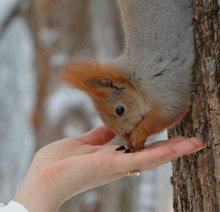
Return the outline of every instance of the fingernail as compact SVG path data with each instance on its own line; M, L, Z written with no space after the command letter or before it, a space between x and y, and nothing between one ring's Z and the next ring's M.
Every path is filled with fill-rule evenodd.
M195 150L187 154L187 155L191 155L190 154L198 152L204 149L209 145L205 144L202 146L202 147Z
M206 147L206 143L205 145L202 140L201 140L197 138L194 137L187 139L192 142L197 146L198 146L197 151Z
M206 148L207 147L209 146L205 143L203 146L204 147L199 148L198 151Z

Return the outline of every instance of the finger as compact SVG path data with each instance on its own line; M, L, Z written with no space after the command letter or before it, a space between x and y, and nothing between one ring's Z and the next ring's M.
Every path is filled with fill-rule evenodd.
M102 127L98 127L80 136L75 137L75 139L87 144L94 145L102 145L107 143L111 141L115 136L115 135L111 130L104 126L100 126Z
M144 167L146 168L147 166L151 167L152 164L156 162L156 163L161 164L166 160L168 161L181 156L197 151L203 147L203 142L196 138L190 138L177 142L166 142L162 144L157 147L147 148L140 152L133 153L127 154L118 154L115 160L118 169L126 171L126 170L139 168Z
M167 140L163 140L159 141L149 144L148 144L144 147L149 148L162 146L169 143L175 143L180 142L187 139L186 137L181 136L177 136L172 138L171 138Z
M145 148L148 149L164 146L169 145L173 145L173 144L181 142L187 139L188 139L188 138L181 136L178 136L171 138L167 140L162 140L146 145ZM106 148L98 150L101 152L105 151L105 152L109 151L107 152L112 152L112 150L115 150L121 146L115 145L108 145ZM124 151L116 151L115 154L120 153L124 153ZM138 151L141 152L145 150L143 150Z
M182 139L182 138L177 137L172 139L171 139L163 143L160 143L160 145L153 147L151 147L147 149L149 154L151 158L156 158L160 157L164 158L165 157L169 157L181 155L188 154L195 151L198 149L202 148L203 144L199 139L195 138L186 138ZM144 150L143 153L144 155Z
M56 160L69 157L76 155L83 154L90 154L95 152L102 147L100 145L104 144L110 141L115 136L114 133L104 126L102 126L94 129L82 135L75 137L66 138L52 143L49 145L43 148L45 153L45 151L46 151Z
M182 136L176 136L178 137L174 137L167 140L163 140L149 144L144 147L147 149L154 148L167 145L176 143L181 142L184 140L188 139L187 138ZM105 146L105 148L99 149L99 152L102 153L104 152L106 154L113 154L115 155L120 154L124 154L125 151L124 150L122 151L112 151L117 149L121 146L115 145L107 145L109 146ZM143 151L145 150L140 150Z

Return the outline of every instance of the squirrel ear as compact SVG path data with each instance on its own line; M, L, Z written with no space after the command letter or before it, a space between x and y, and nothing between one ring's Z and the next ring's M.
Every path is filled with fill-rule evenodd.
M112 93L121 94L126 87L133 87L129 81L120 71L109 65L103 65L95 62L89 61L77 61L73 63L66 66L61 74L62 79L73 86L88 93L92 98L101 97L105 97Z

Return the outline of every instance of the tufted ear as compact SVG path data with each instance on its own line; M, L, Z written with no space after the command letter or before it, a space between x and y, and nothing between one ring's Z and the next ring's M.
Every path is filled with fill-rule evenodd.
M107 97L112 94L118 94L118 95L122 94L127 87L132 87L132 84L130 82L121 72L110 65L104 65L91 61L76 61L66 66L61 74L62 79L73 86L87 93L93 98Z

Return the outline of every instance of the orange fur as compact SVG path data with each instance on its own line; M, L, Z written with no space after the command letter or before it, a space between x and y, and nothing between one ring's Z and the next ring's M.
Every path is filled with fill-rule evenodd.
M135 150L142 149L144 148L144 144L146 140L147 137L153 134L161 132L162 130L171 127L179 118L184 116L186 112L186 108L183 108L179 111L171 116L168 117L163 113L161 108L157 105L153 105L152 108L153 108L133 130L131 135L129 139L126 142L128 147Z
M103 65L96 62L90 61L77 61L75 62L67 65L61 75L62 79L73 86L88 93L90 96L94 98L99 97L105 97L109 93L108 89L103 86L98 86L94 83L97 79L101 81L104 80L104 81L109 80L113 81L115 83L120 86L125 84L129 87L132 87L132 85L120 71L109 65Z

